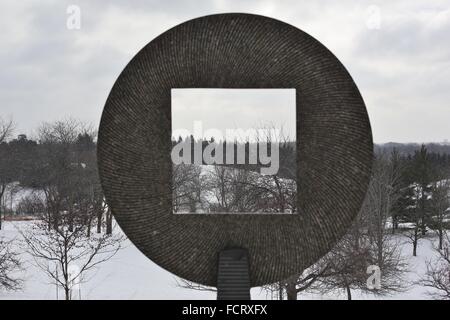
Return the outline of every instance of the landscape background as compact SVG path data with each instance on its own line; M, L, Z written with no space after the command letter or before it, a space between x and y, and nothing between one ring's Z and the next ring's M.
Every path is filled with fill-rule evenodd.
M375 145L374 171L368 194L360 214L344 239L323 259L306 271L265 288L252 288L252 298L297 299L449 299L450 284L449 239L449 186L450 52L450 4L443 0L373 1L367 5L355 0L346 0L335 3L322 0L311 2L291 0L241 1L136 1L132 4L121 1L100 2L84 1L22 1L4 0L0 5L0 69L0 221L0 299L150 299L215 298L215 293L206 288L182 281L145 258L122 234L103 198L96 167L96 132L105 101L115 80L128 62L147 43L166 30L186 20L209 14L227 12L244 12L266 15L289 23L312 35L333 52L349 71L363 96L370 117ZM367 286L369 264L381 268L381 288L374 290ZM68 21L74 14L72 5L79 9L80 28L69 28Z

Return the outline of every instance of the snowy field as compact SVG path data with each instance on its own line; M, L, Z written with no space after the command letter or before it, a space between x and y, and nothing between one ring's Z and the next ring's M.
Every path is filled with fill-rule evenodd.
M178 278L174 275L158 266L147 258L133 245L128 240L124 248L120 251L110 260L101 265L89 274L86 282L81 284L78 293L82 299L216 299L215 292L193 290L180 287L177 283ZM423 275L426 269L425 262L434 257L435 254L432 249L433 238L426 238L419 241L418 256L413 258L411 252L411 244L405 243L406 237L399 237L397 241L401 242L402 251L408 262L410 270L407 277L409 287L406 291L389 296L378 297L371 295L363 295L353 290L353 299L431 299L426 293L428 289L414 283ZM23 252L21 259L25 261L23 273L24 283L22 291L8 292L0 292L0 299L49 299L64 298L62 289L57 290L55 284L50 283L41 270L34 266L32 258ZM21 238L17 228L22 228L30 222L4 222L3 228L0 232L0 236L5 239ZM346 299L345 294L334 292L327 295L307 294L299 295L298 299ZM253 299L270 299L270 294L258 288L253 288L251 294Z

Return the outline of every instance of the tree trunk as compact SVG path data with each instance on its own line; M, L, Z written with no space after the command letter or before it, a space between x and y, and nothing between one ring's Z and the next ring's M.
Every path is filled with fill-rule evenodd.
M347 297L348 300L352 300L352 297L351 290L350 286L347 285L346 287Z
M297 292L295 282L293 282L289 281L286 286L287 300L297 300Z
M0 192L0 231L2 228L2 203L3 195L5 190L5 186L2 186Z
M425 203L425 195L423 191L422 191L421 206L421 232L422 236L425 236L426 232L426 220ZM422 190L423 190L425 190L426 186L422 186Z
M443 233L442 226L440 226L439 233L439 250L442 250L443 248Z
M398 217L394 215L392 218L393 222L392 223L392 234L395 234L395 232L398 228Z
M58 229L59 225L59 209L53 212L53 227L56 231Z
M65 292L65 300L70 300L70 289L67 287L64 288Z
M284 287L282 283L280 281L278 284L279 291L278 289L279 299L279 300L283 300L283 292L284 288L283 290Z
M418 231L416 227L415 230L413 242L413 256L417 256L417 251L418 235Z
M421 232L422 236L425 236L426 234L426 229L425 218L422 218L421 227Z
M98 208L97 219L97 233L101 233L102 219L102 215L103 217L102 210L103 210L101 207L99 210Z
M91 223L89 220L87 227L87 237L89 238L91 234Z
M108 207L108 210L106 216L106 234L112 234L112 214L110 209Z
M69 215L69 223L68 228L69 232L73 232L74 228L74 221L73 212L74 211L70 210Z
M47 227L48 231L50 231L52 226L51 215L50 213L47 213Z

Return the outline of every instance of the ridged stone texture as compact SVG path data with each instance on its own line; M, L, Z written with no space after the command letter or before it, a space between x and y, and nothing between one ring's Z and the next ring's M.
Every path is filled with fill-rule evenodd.
M240 249L230 249L219 252L217 285L217 300L250 300L250 283L248 265L248 254L246 250Z
M343 235L360 209L369 181L373 152L371 129L364 102L352 78L336 57L319 42L304 32L283 22L262 16L235 13L206 16L185 22L167 31L146 45L130 62L117 79L106 102L100 125L98 147L99 168L106 199L120 226L135 245L155 263L181 277L201 284L217 286L218 255L223 249L240 248L248 250L251 286L257 286L282 280L305 269L327 252ZM189 214L172 214L171 169L171 88L296 88L297 137L298 214L286 215L231 214L227 215ZM273 113L281 112L274 104Z

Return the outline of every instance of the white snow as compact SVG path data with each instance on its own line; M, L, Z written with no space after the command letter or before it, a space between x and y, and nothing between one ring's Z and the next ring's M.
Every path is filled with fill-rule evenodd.
M125 248L119 251L117 255L110 260L102 264L94 271L90 273L86 282L81 284L80 291L82 299L216 299L215 292L193 290L182 288L177 285L177 276L163 269L144 256L134 245L127 241ZM420 239L417 257L412 257L412 249L411 244L406 242L406 238L398 235L402 252L409 264L409 271L405 280L411 284L407 291L388 296L378 297L362 294L356 291L353 292L353 299L431 299L426 293L428 289L414 283L423 275L426 269L425 262L435 256L431 245L436 239L432 237ZM56 288L34 264L32 258L25 253L22 253L22 259L26 261L22 275L25 279L23 289L19 291L11 292L0 291L0 299L56 299ZM23 228L31 222L13 222L5 221L0 232L0 237L7 239L20 239L18 228ZM310 294L300 294L298 299L346 299L345 293L333 292L326 295ZM258 288L252 288L252 299L265 299L270 298L270 294ZM63 291L59 289L59 299L63 299ZM20 246L17 250L24 250Z

